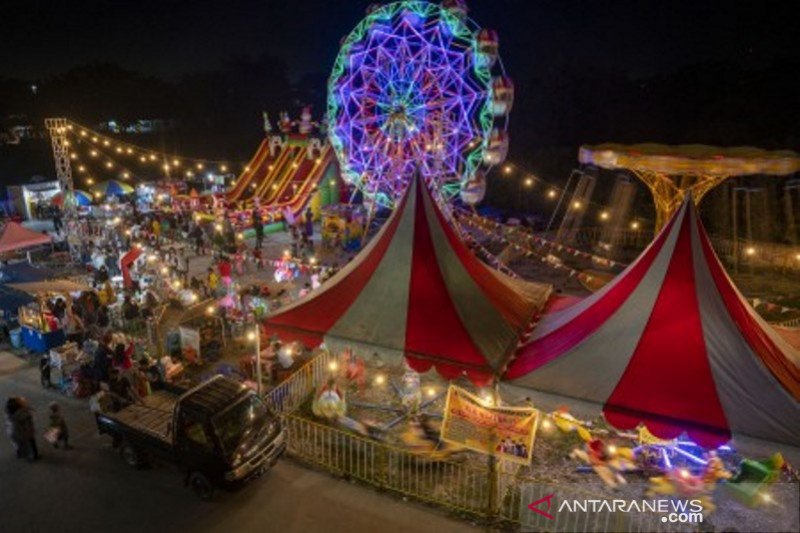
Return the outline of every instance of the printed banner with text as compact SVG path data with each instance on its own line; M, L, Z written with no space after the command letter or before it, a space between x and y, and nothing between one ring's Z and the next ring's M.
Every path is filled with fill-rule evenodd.
M485 401L463 389L452 385L449 387L442 428L442 439L484 454L494 455L501 459L527 465L531 462L534 440L540 412L535 409L526 407L495 407L488 405Z

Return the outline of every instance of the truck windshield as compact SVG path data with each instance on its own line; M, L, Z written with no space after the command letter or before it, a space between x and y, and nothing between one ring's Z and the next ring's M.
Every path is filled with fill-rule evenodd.
M269 412L262 400L255 395L251 395L214 418L214 426L224 450L227 454L233 454L241 443L256 429L264 424L269 417Z

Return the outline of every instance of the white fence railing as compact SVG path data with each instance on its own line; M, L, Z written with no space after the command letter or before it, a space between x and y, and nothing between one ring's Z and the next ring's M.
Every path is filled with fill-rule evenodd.
M316 356L288 378L270 391L265 397L268 404L279 414L289 414L299 408L330 375L329 365L332 358L330 352L324 351Z
M633 514L611 513L553 513L552 519L531 511L527 506L548 494L555 494L559 500L574 499L610 500L614 497L589 491L573 485L536 482L514 465L501 462L494 472L487 463L476 462L465 455L437 456L419 453L377 440L364 437L334 426L316 422L295 413L331 375L329 365L333 358L329 352L322 352L282 383L268 393L265 398L272 408L283 415L288 438L288 452L295 458L339 476L360 481L378 488L430 503L448 510L508 525L516 524L523 531L570 532L581 533L691 531L691 526L662 523L660 515L641 513Z

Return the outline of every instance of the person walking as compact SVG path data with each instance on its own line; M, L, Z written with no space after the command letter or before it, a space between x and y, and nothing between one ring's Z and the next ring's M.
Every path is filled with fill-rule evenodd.
M16 449L16 454L18 458L25 458L31 461L39 460L39 454L37 444L35 438L35 429L33 420L32 411L26 399L18 397L8 399L6 406L6 430Z
M50 423L47 434L51 435L49 440L56 449L60 447L66 450L72 449L72 447L69 443L69 433L67 425L59 406L58 402L52 402L49 404L50 414Z
M312 207L308 207L305 212L305 217L304 222L305 226L304 231L305 234L309 239L313 237L314 224L313 217L313 212L311 208Z
M254 209L252 215L252 225L255 233L256 239L256 248L261 250L264 236L263 223L262 218L260 213L258 209Z

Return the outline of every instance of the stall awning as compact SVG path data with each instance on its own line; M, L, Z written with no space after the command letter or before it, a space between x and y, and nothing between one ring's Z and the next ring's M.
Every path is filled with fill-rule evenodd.
M18 283L38 281L57 277L56 271L51 270L43 267L39 267L32 265L26 261L16 262L0 266L0 283Z
M87 284L78 282L71 280L62 279L58 280L43 281L23 283L12 283L7 285L11 288L34 295L50 293L70 293L86 291L91 289Z
M16 313L19 308L32 302L36 299L28 294L11 288L6 286L0 285L0 308L3 312Z
M26 228L20 224L15 222L8 222L0 231L0 253L10 252L45 244L49 244L53 241L50 236Z
M325 339L368 346L404 354L409 364L419 372L433 368L450 380L465 375L475 383L486 384L501 373L509 357L550 294L551 286L513 279L485 265L466 246L450 226L425 185L418 179L412 182L404 198L381 230L355 259L322 287L305 298L267 318L265 326L268 332L310 343L318 343Z

